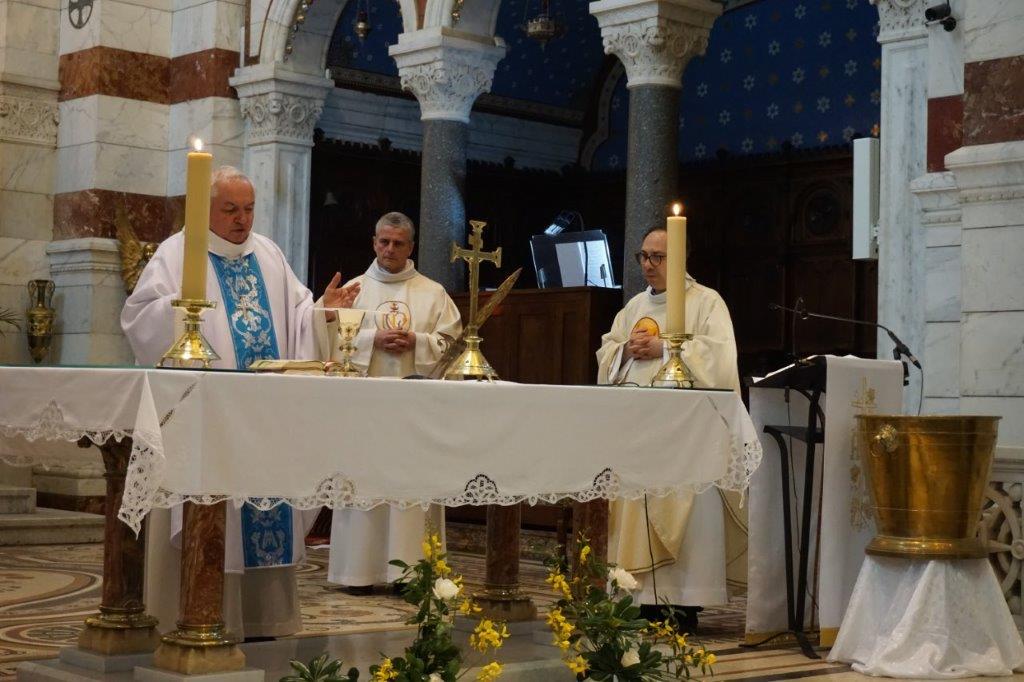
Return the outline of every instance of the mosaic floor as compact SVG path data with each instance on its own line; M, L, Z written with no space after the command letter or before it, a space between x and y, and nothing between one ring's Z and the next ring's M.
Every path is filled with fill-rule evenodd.
M82 622L99 601L102 551L101 544L88 545L0 547L0 678L11 678L19 661L56 657L58 648L75 642ZM791 649L748 650L737 647L743 630L745 600L740 597L724 608L709 609L701 615L699 635L703 643L720 655L713 679L755 682L801 678L855 680L867 680L844 666L806 659ZM311 549L307 563L301 567L299 582L305 627L298 638L402 629L411 609L399 599L386 594L356 597L341 593L326 582L327 549ZM524 589L533 597L542 613L553 599L543 580L546 573L540 561L524 559L521 576ZM453 567L464 575L469 586L480 585L484 569L483 556L454 550L451 556Z

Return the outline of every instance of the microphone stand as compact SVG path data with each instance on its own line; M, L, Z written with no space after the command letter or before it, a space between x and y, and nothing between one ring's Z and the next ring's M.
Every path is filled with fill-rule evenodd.
M874 327L884 330L894 344L893 358L903 364L904 386L909 384L909 369L903 358L905 357L923 373L923 369L919 361L913 354L907 345L888 327L879 323L823 314L814 313L807 311L803 304L802 298L798 298L796 307L790 308L774 303L769 304L770 309L790 312L800 316L800 319L816 318Z

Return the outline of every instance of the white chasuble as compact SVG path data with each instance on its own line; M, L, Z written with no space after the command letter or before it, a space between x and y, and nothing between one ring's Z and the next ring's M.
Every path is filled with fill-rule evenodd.
M217 305L204 314L203 333L221 358L213 366L226 369L244 368L257 359L312 357L312 296L292 272L279 248L268 238L252 233L242 245L229 242L210 232L207 277L207 298ZM181 331L181 321L169 303L180 295L184 236L180 232L163 241L122 310L121 323L139 364L155 364ZM316 514L281 505L265 513L245 504L240 510L228 507L225 536L225 572L241 572L247 569L265 569L281 573L285 583L294 583L294 565L304 557L304 535ZM279 613L272 616L276 624L266 631L259 619L252 623L245 609L229 603L228 612L235 611L244 622L232 624L236 631L248 627L250 635L283 634ZM180 547L181 506L170 512L169 530L173 546ZM162 541L154 549L164 555L178 555ZM260 580L261 585L277 582L269 573ZM161 622L163 628L174 623L164 613ZM297 619L297 610L293 617L284 616L289 624ZM176 595L170 613L176 612ZM228 583L240 587L245 581ZM244 601L255 601L245 594Z
M705 605L727 603L726 576L725 518L722 496L716 488L699 495L694 494L648 498L635 501L614 500L610 505L609 530L609 560L635 574L640 584L638 602L643 603L667 602L678 605ZM736 346L728 309L718 293L687 276L686 330L695 336L683 346L683 359L694 375L695 387L739 390ZM597 356L599 366L598 383L648 385L668 356L647 360L624 357L626 343L634 329L642 328L657 336L665 327L667 293L655 294L649 289L632 298L615 317L611 331L604 335Z
M366 312L355 342L354 363L371 377L402 377L414 374L428 375L447 347L442 335L457 338L462 329L459 311L442 286L417 272L411 260L399 274L383 270L375 259L365 274L352 280L360 283L360 292L352 307ZM394 558L413 564L421 557L421 542L428 526L443 534L443 507L432 506L428 513L419 508L400 510L383 505L369 511L335 510L333 515L328 576L330 582L351 586L365 586L395 581L403 571L387 563ZM378 329L403 329L416 334L415 348L398 355L373 347L374 338ZM339 359L337 324L317 324L317 342L322 358ZM401 408L394 411L395 428L401 428ZM381 434L382 447L386 447L386 434Z

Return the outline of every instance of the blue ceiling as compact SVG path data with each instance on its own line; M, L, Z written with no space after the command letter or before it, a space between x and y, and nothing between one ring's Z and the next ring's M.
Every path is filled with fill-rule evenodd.
M879 117L880 47L877 42L877 10L866 0L762 0L741 5L723 14L714 24L706 56L692 59L684 73L679 128L681 160L712 158L721 149L735 155L777 152L785 142L799 149L846 144L853 136L876 134ZM491 93L509 98L584 111L589 104L604 55L598 27L584 0L550 0L551 13L565 28L565 33L543 48L523 34L524 18L539 13L539 0L503 0L496 32L508 42L509 52L498 66ZM402 29L396 0L354 0L346 5L332 39L327 63L397 77L397 70L387 51ZM613 169L625 166L628 97L623 76L611 100L609 137L594 154L593 168ZM373 31L361 44L352 29L358 7L367 7Z

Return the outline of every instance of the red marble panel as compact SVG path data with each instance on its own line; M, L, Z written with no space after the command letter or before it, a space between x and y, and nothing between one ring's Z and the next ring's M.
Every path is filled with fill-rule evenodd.
M236 93L228 83L228 79L239 65L239 52L215 48L176 57L171 60L169 100L171 104L209 97L237 98Z
M145 195L99 189L91 189L54 195L54 240L89 237L116 238L115 216L117 206L122 205L126 208L129 219L138 238L145 241L160 242L176 229L181 220L183 198Z
M64 101L99 94L159 103L168 103L169 68L170 60L164 57L101 46L59 56L59 101Z
M964 125L964 145L978 145L1024 139L1024 55L965 64Z
M937 172L945 170L944 157L949 153L963 145L963 132L964 102L962 94L947 97L928 99L927 163L928 172Z

